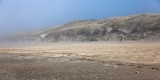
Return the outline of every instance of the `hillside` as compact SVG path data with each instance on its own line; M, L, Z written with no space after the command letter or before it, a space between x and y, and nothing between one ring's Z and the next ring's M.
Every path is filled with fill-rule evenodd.
M61 26L45 29L44 29L37 31L33 31L21 34L16 34L8 36L2 37L1 40L18 41L36 41L55 42L64 41L68 42L73 41L160 41L160 14L144 14L140 15L134 15L130 16L116 17L107 19L97 20L79 20L68 23Z

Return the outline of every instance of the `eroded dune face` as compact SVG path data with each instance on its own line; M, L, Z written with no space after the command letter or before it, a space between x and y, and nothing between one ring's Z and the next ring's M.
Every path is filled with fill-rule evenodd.
M3 37L1 40L4 40L20 42L30 42L34 41L51 42L63 42L61 41L67 42L80 41L78 42L91 41L159 41L160 39L160 15L158 14L144 14L142 15L138 15L119 17L111 18L107 19L97 20L80 20L71 22L61 26L45 29L24 33L13 35Z
M159 25L160 16L158 15L153 15L146 14L142 15L132 16L123 17L119 17L107 19L94 21L87 21L89 22L84 21L80 21L72 22L59 28L54 31L52 31L46 35L45 40L52 41L131 41L150 40L159 40L159 32L160 28Z

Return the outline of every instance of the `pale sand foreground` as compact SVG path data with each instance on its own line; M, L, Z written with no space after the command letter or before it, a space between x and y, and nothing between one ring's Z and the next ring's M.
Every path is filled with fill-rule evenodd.
M66 57L83 58L92 60L105 61L123 62L138 63L152 64L156 63L160 63L160 43L156 42L155 43L151 42L139 43L130 42L126 43L125 42L121 43L115 42L115 43L95 42L97 43L92 42L88 43L84 42L86 43L53 43L29 44L13 44L5 46L4 45L0 47L0 53L7 54L11 54L28 55L32 55L50 57L59 57L63 56Z

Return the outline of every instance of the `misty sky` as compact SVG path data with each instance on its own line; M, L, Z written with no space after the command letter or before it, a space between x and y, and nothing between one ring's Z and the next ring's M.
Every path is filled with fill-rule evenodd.
M160 0L0 0L0 34L2 34L10 32L28 30L36 29L53 26L63 24L70 21L74 20L89 19L101 19L116 16L125 16L134 14L151 13L160 13Z

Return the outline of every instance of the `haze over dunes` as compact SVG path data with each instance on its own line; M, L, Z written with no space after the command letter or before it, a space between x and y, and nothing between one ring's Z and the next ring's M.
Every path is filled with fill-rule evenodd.
M61 26L48 28L35 31L33 31L25 33L17 34L1 37L1 40L10 41L18 41L16 42L25 41L35 41L52 42L56 42L63 41L67 42L74 41L115 41L159 41L160 39L160 14L143 14L139 15L133 15L129 16L115 17L107 19L97 20L77 20L66 24Z

